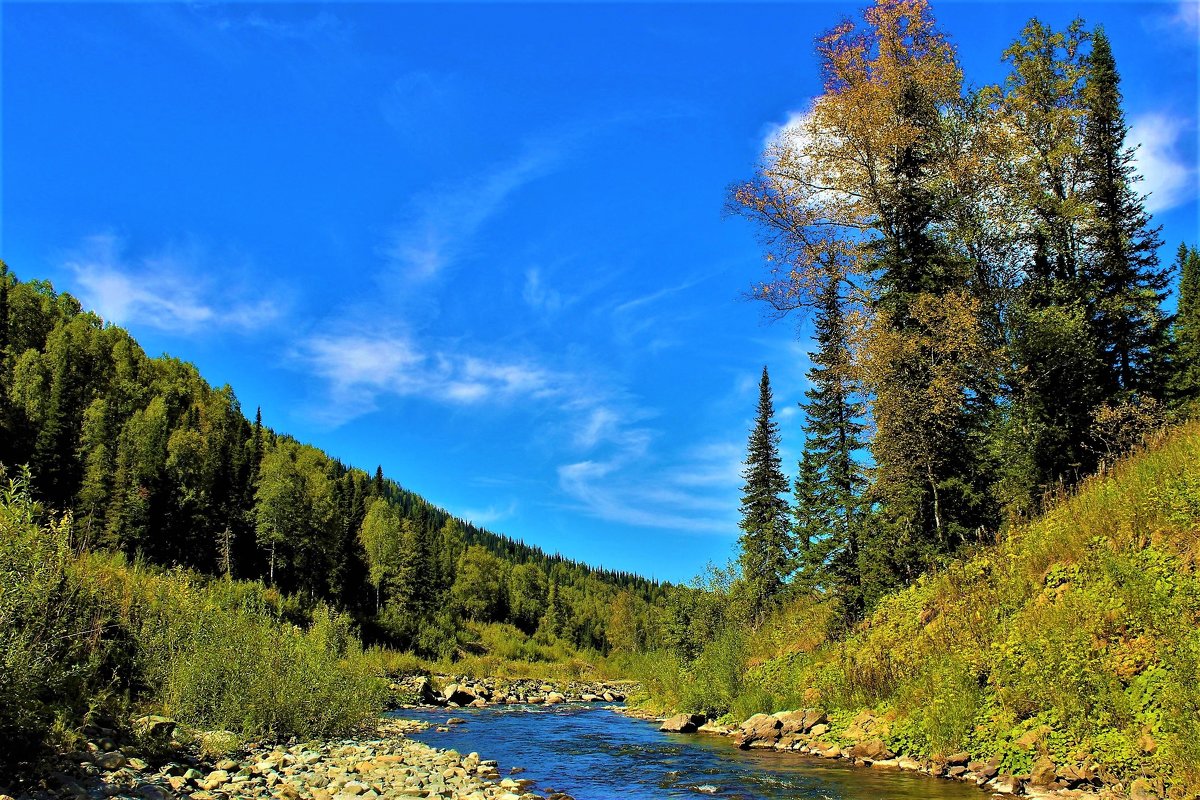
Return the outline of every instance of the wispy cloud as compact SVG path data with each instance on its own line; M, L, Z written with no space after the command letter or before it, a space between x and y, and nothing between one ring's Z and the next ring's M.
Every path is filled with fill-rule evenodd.
M1194 36L1200 28L1200 0L1178 0L1175 7L1174 13L1167 18L1166 23L1163 27L1168 27L1184 34Z
M486 527L513 517L519 508L516 500L512 500L503 506L490 505L482 509L464 509L456 513L458 517L482 527Z
M543 280L540 269L533 267L525 270L525 280L522 295L523 300L532 309L552 316L558 313L564 306L563 297L559 291L546 285Z
M215 23L218 29L228 31L245 31L258 33L270 38L311 43L327 40L344 41L349 35L350 29L346 22L328 10L323 10L312 16L284 17L267 15L258 9L243 16L223 16L216 19Z
M171 246L147 255L128 256L123 241L110 233L88 237L79 248L64 258L64 265L74 276L82 302L107 321L119 324L138 324L176 333L192 333L199 330L228 329L245 332L265 326L280 317L281 309L271 299L241 300L232 295L233 280L219 287L196 277L200 275L221 276L224 270L217 257L197 245Z
M736 508L737 470L731 468L726 447L717 446L707 453L703 450L690 452L684 460L675 465L653 466L647 463L650 438L617 451L610 459L586 460L562 465L558 469L559 486L577 505L577 509L593 517L616 523L696 533L729 535L736 532L736 521L731 510Z
M573 394L571 377L543 367L531 361L464 352L453 342L431 346L404 332L370 334L358 333L313 336L302 343L293 354L293 359L328 386L330 401L321 415L325 422L337 425L375 409L381 396L424 399L431 402L462 406L509 403L518 400L562 400Z
M504 210L514 194L527 185L551 172L559 160L558 149L549 145L536 148L480 177L433 191L414 201L406 220L399 224L382 252L393 272L412 281L425 281L435 277L469 249L476 235L485 224Z
M1183 119L1163 113L1147 113L1134 118L1127 140L1137 146L1135 161L1138 172L1143 176L1142 191L1148 194L1146 206L1151 213L1167 210L1192 200L1197 194L1197 170L1193 158L1189 159L1183 151L1183 135L1194 128L1194 121Z

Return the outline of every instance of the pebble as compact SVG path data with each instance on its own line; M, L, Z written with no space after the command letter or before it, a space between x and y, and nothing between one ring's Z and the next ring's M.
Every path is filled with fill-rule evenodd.
M542 800L530 791L533 782L500 777L497 763L473 753L464 756L452 750L437 749L408 738L404 734L428 727L420 722L383 719L374 737L282 746L255 746L239 758L225 758L197 769L187 765L186 753L178 752L159 768L137 758L128 758L115 748L107 750L97 742L86 765L97 774L90 775L76 765L74 776L63 774L52 789L36 789L14 800L55 800L117 797L144 800L225 800L242 797L251 800L402 800L406 798L436 798L440 800ZM555 800L570 800L569 796L557 794Z

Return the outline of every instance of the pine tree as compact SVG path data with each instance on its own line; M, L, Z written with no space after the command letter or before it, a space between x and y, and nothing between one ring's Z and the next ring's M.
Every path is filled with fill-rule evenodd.
M832 274L825 285L814 321L817 352L812 355L813 366L807 374L811 387L805 394L805 447L795 491L798 541L802 544L799 567L807 582L841 593L847 612L854 615L862 610L858 574L860 510L866 479L854 454L864 447L863 403L858 400L859 390L852 377L845 316L839 292L841 278Z
M1106 370L1106 396L1160 394L1164 376L1153 374L1150 355L1166 338L1168 320L1160 308L1169 280L1169 272L1158 268L1159 228L1153 227L1142 197L1133 188L1139 179L1134 166L1135 149L1124 144L1128 131L1121 105L1120 81L1108 39L1101 28L1092 34L1092 50L1085 63L1086 79L1082 94L1085 122L1080 163L1086 187L1082 193L1093 214L1085 229L1088 249L1084 271L1093 328Z
M780 593L790 572L791 548L788 504L783 497L788 491L788 483L782 471L778 447L780 438L774 417L774 407L768 372L764 365L761 380L756 422L749 439L747 459L742 475L746 482L742 490L741 512L740 565L749 600L749 617L755 620Z

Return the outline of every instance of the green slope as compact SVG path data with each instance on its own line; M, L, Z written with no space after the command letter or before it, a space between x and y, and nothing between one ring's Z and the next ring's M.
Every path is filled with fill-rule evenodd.
M883 600L864 622L842 641L792 639L761 633L746 681L746 694L774 707L819 704L829 709L837 730L862 709L872 709L887 721L885 739L894 751L924 757L967 750L977 757L999 757L1009 773L1028 773L1036 759L1047 756L1057 764L1093 762L1111 782L1126 782L1145 774L1161 776L1176 797L1193 796L1200 787L1200 580L1195 569L1200 550L1200 423L1180 427L1152 448L1091 479L1040 519L1011 529L995 546L983 548ZM821 604L798 602L772 623L778 628L802 629L824 614Z

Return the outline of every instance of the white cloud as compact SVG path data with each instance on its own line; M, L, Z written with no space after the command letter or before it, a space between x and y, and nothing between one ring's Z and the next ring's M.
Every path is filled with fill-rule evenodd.
M570 399L574 393L572 378L537 365L531 361L499 358L461 352L454 342L432 347L403 332L369 334L355 333L313 336L302 343L292 355L308 371L326 383L330 397L319 415L327 423L337 425L375 409L380 396L415 398L452 405L502 404L520 400Z
M1179 0L1176 11L1172 19L1173 24L1193 35L1200 29L1200 0Z
M466 182L436 190L420 198L413 205L408 219L398 227L382 251L394 272L413 281L422 282L437 276L468 249L476 235L485 224L504 210L512 196L529 183L547 174L558 161L557 155L551 148L532 151L486 174Z
M1197 190L1197 170L1195 164L1182 151L1182 136L1192 128L1194 123L1163 113L1148 113L1138 116L1133 121L1126 140L1132 145L1138 145L1135 157L1135 165L1143 180L1140 186L1141 191L1149 195L1146 202L1146 209L1152 213L1176 207L1193 199Z
M736 488L740 482L740 462L733 454L737 447L724 444L711 444L687 450L675 464L655 465L650 450L653 434L641 430L640 435L632 436L607 459L592 459L565 464L558 468L559 486L584 513L603 520L625 524L695 533L730 535L736 531Z
M230 283L218 289L198 275L221 275L222 267L214 256L195 246L168 248L152 255L132 258L126 256L123 241L105 233L87 238L81 247L64 259L64 266L75 275L81 302L107 321L119 324L140 324L171 332L190 333L198 330L219 328L247 331L263 327L278 318L280 310L272 299L240 301L228 299Z
M803 129L809 117L809 112L803 111L790 111L784 123L772 123L767 126L762 136L761 149L766 152L784 143L788 135L792 132Z
M516 500L512 500L501 508L491 504L483 509L464 509L457 513L459 517L480 527L486 527L514 516L518 509L518 504Z
M522 296L527 305L534 310L543 311L550 315L558 313L564 305L562 296L557 290L547 287L543 282L540 270L536 268L528 268L525 273L525 281Z

